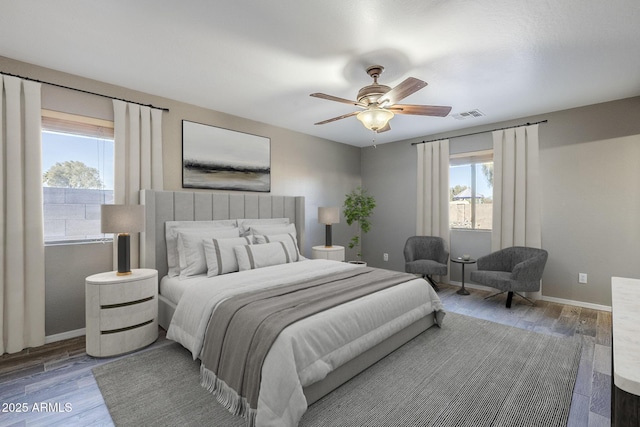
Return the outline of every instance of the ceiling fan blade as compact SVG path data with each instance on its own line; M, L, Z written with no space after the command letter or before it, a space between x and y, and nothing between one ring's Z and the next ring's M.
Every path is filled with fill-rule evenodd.
M414 105L398 104L388 108L386 108L396 114L419 115L443 117L448 115L452 108L453 107L447 106Z
M365 106L361 104L356 101L346 99L334 96L321 93L313 93L309 95L313 97L314 97L343 103L358 106L363 107Z
M329 119L316 123L314 124L316 125L320 125L343 119L349 117L353 116L359 113L358 111L350 113L340 116Z
M386 93L378 99L378 103L380 106L387 105L393 105L410 95L428 85L427 83L421 80L411 77L409 77Z

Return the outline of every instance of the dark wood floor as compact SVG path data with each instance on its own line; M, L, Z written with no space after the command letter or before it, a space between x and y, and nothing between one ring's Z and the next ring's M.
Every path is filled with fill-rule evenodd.
M114 426L91 370L96 366L145 351L151 350L170 343L165 337L165 331L160 328L158 341L140 351L121 356L108 358L95 358L87 355L85 351L85 337L81 337L49 344L38 348L25 350L20 353L10 355L4 354L0 358L0 412L0 427L9 426Z
M93 367L128 355L113 358L97 359L86 355L84 337L50 344L13 355L2 355L0 361L0 426L113 426L112 422L91 371ZM502 295L488 300L483 298L490 294L484 290L470 289L471 295L463 296L456 294L459 287L448 285L441 285L440 295L446 310L538 332L558 336L581 335L583 342L582 355L570 413L569 426L574 427L610 426L611 350L611 314L607 312L541 301L534 307L515 296L511 310L504 308L506 298ZM162 330L158 342L140 351L147 351L169 343ZM27 412L16 412L24 408Z

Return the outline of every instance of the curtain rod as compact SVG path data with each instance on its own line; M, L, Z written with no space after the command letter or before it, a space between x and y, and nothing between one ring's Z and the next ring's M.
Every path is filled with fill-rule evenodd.
M494 131L510 129L524 126L528 126L537 124L546 123L549 121L547 120L543 120L536 122L532 123L528 123L500 128L472 133L454 136L449 137L445 137L431 140L411 143L412 146L420 144L438 141L445 139L450 139L462 137L475 135L485 133L494 132Z
M80 89L40 80L1 71L0 70L0 74L19 78L30 81L71 90L88 94L102 97L126 102L139 105L161 110L168 112L169 110L168 108L156 107L150 104L144 104L139 102L131 101L120 98L115 97Z

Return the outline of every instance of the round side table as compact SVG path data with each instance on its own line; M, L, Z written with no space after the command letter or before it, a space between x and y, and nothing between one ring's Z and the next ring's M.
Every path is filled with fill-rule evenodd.
M86 353L95 357L109 357L130 352L146 346L156 341L158 334L158 272L153 269L132 269L132 274L124 276L118 276L115 271L96 274L87 277L85 281L86 309Z
M468 264L473 264L477 262L477 260L472 258L470 258L467 260L459 257L457 258L451 258L451 262L457 263L461 264L462 268L462 285L461 289L456 292L458 294L463 295L467 295L471 294L465 289L465 265Z
M345 262L345 248L342 246L334 245L330 247L322 246L316 246L312 247L312 259L325 259L338 261Z

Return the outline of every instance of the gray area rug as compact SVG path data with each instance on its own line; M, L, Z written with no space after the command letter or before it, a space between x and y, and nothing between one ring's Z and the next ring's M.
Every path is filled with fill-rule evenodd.
M581 350L581 339L554 337L448 312L442 328L433 327L310 407L301 422L301 426L539 426L566 426ZM173 344L94 368L93 372L114 422L118 426L162 425L167 426L185 425L226 427L245 426L244 420L229 414L215 399L199 385L199 362L193 361L189 353L179 345Z

